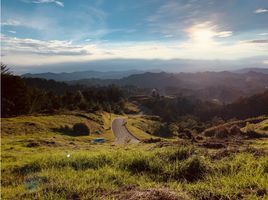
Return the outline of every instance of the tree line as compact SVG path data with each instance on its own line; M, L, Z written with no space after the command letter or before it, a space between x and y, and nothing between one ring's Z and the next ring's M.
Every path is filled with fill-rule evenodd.
M102 110L118 113L122 112L125 100L123 92L121 89L113 85L105 87L86 87L77 85L73 86L68 85L65 83L58 82L51 80L47 80L35 78L22 78L11 73L6 65L1 63L1 117L8 117L28 114L37 113L53 113L59 110L81 110L91 112Z
M265 92L248 97L241 98L234 102L229 104L220 104L216 102L206 101L202 101L193 97L186 97L180 96L173 99L161 97L157 98L151 98L146 100L141 103L151 110L153 114L161 117L164 121L169 122L173 122L178 121L187 115L189 119L192 115L192 117L199 120L204 122L209 121L216 117L221 118L224 120L227 120L235 118L238 119L244 119L268 114L268 89Z

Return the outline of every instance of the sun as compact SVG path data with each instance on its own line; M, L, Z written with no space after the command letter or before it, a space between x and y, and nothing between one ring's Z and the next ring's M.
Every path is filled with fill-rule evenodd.
M205 24L198 24L191 27L186 30L187 33L190 40L192 44L198 46L196 47L208 48L212 46L215 42L215 40L214 39L217 34L214 29L214 27L207 23L203 23Z
M200 43L212 42L210 41L212 41L214 36L215 36L215 34L212 30L208 29L197 29L193 31L192 34L192 39Z

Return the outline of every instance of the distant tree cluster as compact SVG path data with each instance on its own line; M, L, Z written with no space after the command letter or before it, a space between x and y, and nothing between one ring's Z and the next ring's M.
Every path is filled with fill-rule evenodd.
M235 102L231 104L229 104L225 106L221 109L221 116L226 119L233 118L244 119L250 117L258 116L263 115L268 115L268 90L265 91L265 92L251 96L247 98L241 98Z
M34 113L52 113L60 109L73 110L81 110L91 112L101 110L118 113L122 112L124 105L124 96L122 91L117 87L113 85L106 87L92 87L88 88L81 86L70 86L66 84L50 80L46 80L35 78L23 78L14 75L8 70L7 65L1 64L1 88L2 86L1 95L1 116L4 117L15 116Z
M259 94L249 97L242 98L230 104L224 105L219 104L214 102L204 101L199 100L193 97L178 97L173 99L167 98L151 98L143 102L143 105L150 109L152 113L161 117L164 121L169 122L173 122L178 121L184 117L187 116L188 119L191 115L195 119L202 121L212 121L216 118L220 118L224 120L228 120L233 118L242 119L268 114L268 90L263 93Z

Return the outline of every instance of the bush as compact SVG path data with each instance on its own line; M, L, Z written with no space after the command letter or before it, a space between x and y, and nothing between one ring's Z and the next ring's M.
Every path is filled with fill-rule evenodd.
M179 178L183 178L188 181L194 181L202 178L206 172L207 171L207 167L206 167L205 163L198 158L196 157L192 157L194 158L191 158L185 162L183 162L179 169Z
M232 135L241 135L242 132L241 131L239 126L235 125L233 125L229 130L229 134Z
M164 152L164 156L161 157L164 157L166 161L171 162L172 162L180 160L184 160L190 157L193 153L193 149L190 147L180 147L182 148L167 150L168 151Z
M254 124L249 124L251 123L247 122L245 129L247 137L252 138L258 138L265 137L266 135L256 132L256 128Z
M146 172L151 171L150 165L149 161L147 157L139 157L135 158L129 163L127 167L128 169L129 170L134 173Z
M225 127L220 127L216 129L215 132L215 137L218 138L227 138L229 134L227 128Z
M88 126L86 124L82 123L76 123L73 127L73 131L77 136L77 134L80 135L88 135L90 134L90 130Z
M181 132L178 136L183 139L192 139L193 137L193 135L190 129L187 128L183 130L182 133Z
M210 129L205 129L207 130L203 131L203 135L207 137L211 137L215 135L215 131L214 128L208 128Z

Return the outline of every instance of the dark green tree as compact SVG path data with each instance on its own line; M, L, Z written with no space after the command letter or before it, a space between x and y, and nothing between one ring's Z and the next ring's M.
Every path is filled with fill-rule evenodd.
M1 63L1 115L2 117L15 116L23 114L27 114L29 111L30 103L29 105L29 100L28 91L26 86L23 80L18 76L13 75L9 70L5 64Z

